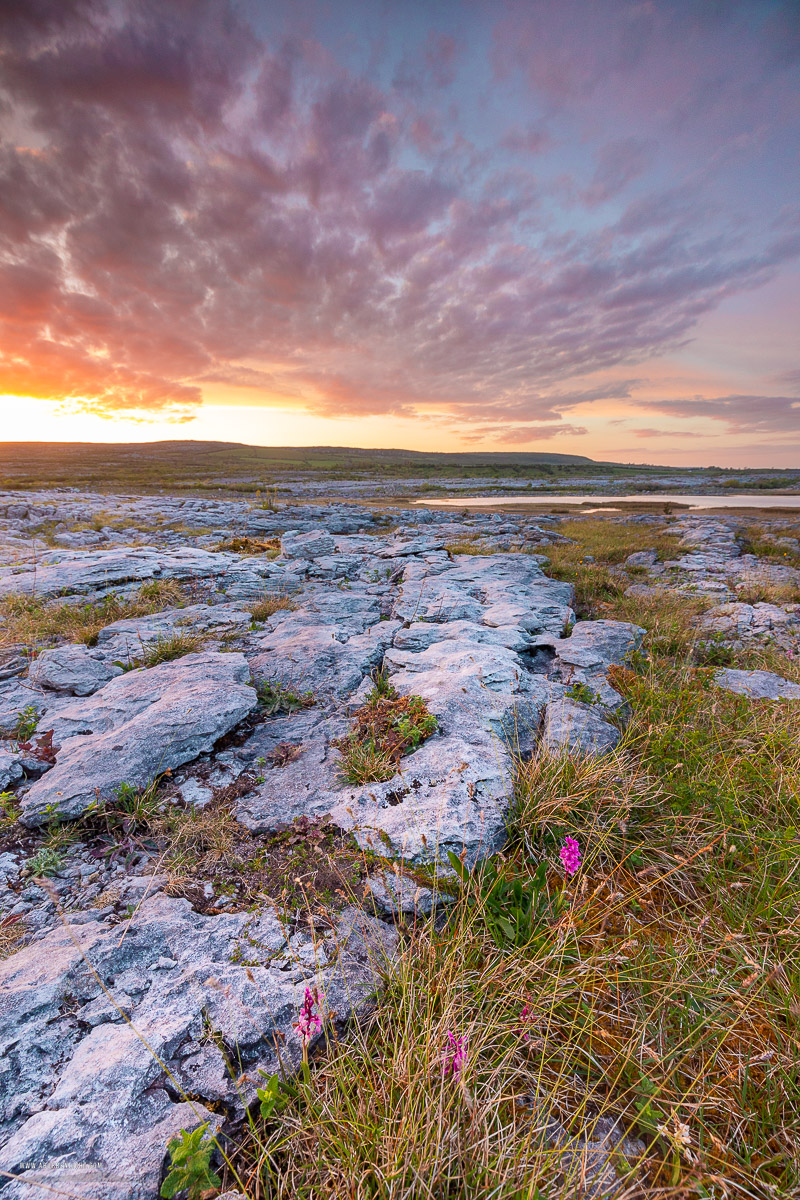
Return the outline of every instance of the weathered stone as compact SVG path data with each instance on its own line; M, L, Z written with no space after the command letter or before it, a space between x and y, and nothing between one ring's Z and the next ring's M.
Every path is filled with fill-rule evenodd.
M658 557L656 550L645 550L635 552L627 556L624 565L628 567L653 567L657 561Z
M397 558L429 553L443 550L445 545L444 538L421 536L408 539L397 539L388 543L378 551L378 557L383 558Z
M21 779L24 773L20 754L5 749L0 746L0 791L4 790Z
M28 677L30 682L50 690L81 696L92 694L115 676L121 674L122 669L103 660L82 644L62 646L44 650L31 666Z
M716 606L705 613L700 622L701 628L711 633L717 633L730 640L745 640L769 637L774 634L794 631L800 634L800 606L795 605L783 607L764 602L753 604L734 602Z
M284 533L281 539L281 552L284 557L311 560L334 554L335 546L334 539L328 531L323 529L316 529L306 532L299 532L295 530L291 530Z
M715 672L714 679L717 686L729 691L755 699L779 700L784 699L800 699L800 686L773 673L757 670L750 671L723 668Z
M602 754L614 749L620 740L620 731L605 719L595 706L588 705L565 697L547 704L543 734L543 743L551 751L575 751L585 754Z
M268 965L245 965L259 952L259 917L246 913L205 917L194 912L186 901L158 896L143 903L126 935L100 921L55 930L0 965L0 1169L21 1178L6 1185L4 1197L26 1200L47 1186L94 1200L156 1200L169 1139L208 1120L215 1129L220 1121L202 1102L219 1103L240 1116L262 1081L257 1069L278 1070L275 1039L280 1039L282 1066L298 1066L302 1052L294 1025L307 981L317 983L324 995L324 1010L343 1022L370 997L396 950L397 934L364 914L348 909L325 944L327 965L320 973L297 957L298 978ZM224 1068L209 1027L231 1047L242 1073L236 1080ZM109 993L130 1010L130 1025L116 1012ZM160 970L161 960L175 965Z
M454 903L454 897L438 890L423 886L399 872L395 874L387 870L371 876L367 879L367 886L372 897L378 908L390 916L413 915L429 916L437 905Z
M347 696L356 689L364 678L377 668L400 625L398 621L381 622L378 618L379 609L374 597L370 597L375 623L362 632L352 632L367 623L357 619L352 625L320 623L326 614L312 614L317 618L313 623L308 620L308 614L292 614L277 624L273 631L260 637L261 652L250 658L250 665L254 678L276 680L296 691L309 691L315 695Z
M29 826L39 825L55 814L74 818L95 803L105 803L124 782L140 788L161 773L194 759L240 722L258 704L255 690L247 684L250 669L241 654L198 653L145 670L131 671L112 680L92 698L61 711L53 720L54 740L60 747L54 769L27 792L22 803L22 822Z
M313 710L280 718L260 726L239 753L242 760L257 760L264 782L253 791L237 800L237 819L251 831L269 831L287 825L300 816L314 817L328 812L332 804L331 790L335 783L335 768L338 756L331 744L332 740L347 733L347 722L342 719L325 719L319 711ZM276 765L273 756L280 745L297 746L297 757L283 765Z

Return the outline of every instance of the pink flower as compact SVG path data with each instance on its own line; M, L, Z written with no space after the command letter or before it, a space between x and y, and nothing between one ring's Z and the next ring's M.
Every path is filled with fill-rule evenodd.
M524 1040L530 1040L530 1035L526 1027L533 1019L533 1013L528 1004L526 1003L521 1012L519 1018L519 1029L522 1034Z
M314 1011L315 1006L320 1006L323 998L316 987L312 990L306 987L304 1000L299 1019L294 1025L306 1046L322 1027L322 1016Z
M570 836L567 836L560 851L560 855L566 877L568 878L579 870L582 861L582 857L578 841Z
M446 1034L448 1042L443 1055L443 1073L445 1077L452 1073L453 1079L459 1080L466 1061L466 1037L456 1037L449 1029Z

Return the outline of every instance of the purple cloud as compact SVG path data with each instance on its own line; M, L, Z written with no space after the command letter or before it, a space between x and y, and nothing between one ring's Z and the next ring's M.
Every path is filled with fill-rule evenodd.
M663 400L642 402L644 407L675 417L692 419L704 416L724 423L730 431L738 433L800 432L800 399L793 397L754 395L730 395L708 399L697 396L682 400Z
M307 11L273 29L223 0L161 6L152 0L33 2L4 7L0 133L0 390L24 395L73 398L104 412L173 412L181 419L202 401L203 383L220 382L296 397L323 414L436 414L498 441L580 432L564 416L581 405L630 396L631 383L586 384L581 377L674 351L692 337L699 318L726 297L756 288L800 252L793 199L762 189L758 210L726 209L729 161L713 167L697 133L733 124L750 136L739 85L718 54L715 67L723 95L690 120L685 98L709 88L704 56L716 38L746 46L740 18L702 20L701 5L661 3L629 7L566 0L565 16L536 3L527 17L513 4L498 25L494 46L506 63L490 78L486 44L475 46L459 30L435 29L381 54L319 40ZM785 112L788 59L764 76L777 36L770 25L756 42L744 82L756 107ZM746 396L667 402L719 420L744 422ZM775 420L785 429L796 411L768 397ZM683 175L663 171L667 148L684 163ZM628 103L628 118L617 127L604 118ZM679 13L692 15L681 39Z

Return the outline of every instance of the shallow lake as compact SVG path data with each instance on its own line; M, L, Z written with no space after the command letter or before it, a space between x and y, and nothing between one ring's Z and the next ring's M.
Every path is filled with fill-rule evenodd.
M787 508L800 509L800 494L777 495L773 493L710 495L695 495L664 493L651 493L616 495L568 495L533 493L529 493L500 496L465 496L442 499L419 499L415 503L429 507L487 507L505 504L543 505L554 504L579 506L587 504L608 506L628 503L669 504L698 509L756 508Z

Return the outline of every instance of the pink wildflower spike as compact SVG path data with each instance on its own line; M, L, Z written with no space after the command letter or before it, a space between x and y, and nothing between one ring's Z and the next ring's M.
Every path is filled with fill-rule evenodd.
M314 1011L315 1006L321 1006L323 998L316 987L312 990L306 987L304 1000L301 1010L299 1020L293 1024L304 1043L308 1045L311 1040L320 1030L322 1026L322 1016Z
M560 856L564 869L567 878L575 874L580 868L582 861L582 857L578 841L570 836L567 836L560 850Z
M530 1040L530 1035L526 1027L526 1025L533 1019L533 1013L526 1002L521 1012L519 1018L519 1030L522 1034L524 1040Z
M446 1034L448 1041L443 1057L443 1073L445 1077L451 1074L455 1080L460 1079L466 1060L466 1036L456 1037L449 1029Z

